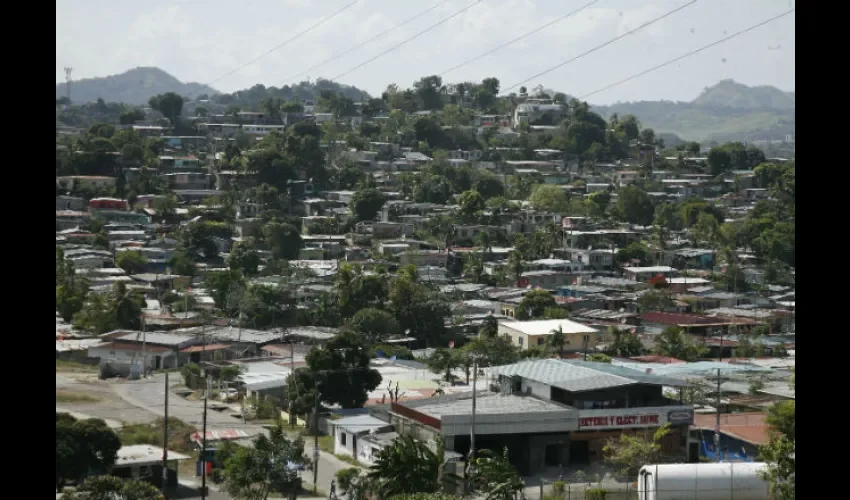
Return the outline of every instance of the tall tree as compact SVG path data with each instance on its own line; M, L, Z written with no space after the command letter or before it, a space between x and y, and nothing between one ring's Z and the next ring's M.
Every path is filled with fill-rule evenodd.
M443 481L452 479L449 475L443 473L444 461L444 448L441 438L437 440L436 451L432 450L424 443L408 435L402 435L395 439L392 444L379 451L373 465L369 468L368 477L374 481L379 497L385 499L398 495L420 493L433 493L439 491L443 488Z
M271 251L274 258L288 260L297 259L302 246L302 239L296 227L290 224L273 222L263 226L263 235Z
M289 439L281 421L278 421L277 425L269 430L269 436L261 434L253 439L251 447L240 447L224 462L224 484L228 493L237 500L266 500L272 492L287 497L294 496L301 481L296 468L300 465L306 465L309 461L304 453L304 442L299 438L295 440Z
M796 409L794 400L778 402L769 409L766 421L769 427L769 442L760 448L760 456L767 464L766 470L762 472L762 477L769 482L771 495L778 500L791 500L795 499L796 483L796 462L795 458L796 438ZM795 389L795 373L792 373L791 384L792 389Z
M316 379L322 381L321 399L330 404L338 404L343 408L360 408L368 399L368 393L376 388L381 383L382 377L378 371L369 367L371 357L364 338L354 332L344 331L326 343L323 348L313 348L306 356L307 367Z
M484 493L487 500L513 500L524 489L525 485L518 471L509 461L507 447L499 454L489 450L482 450L475 459L475 472L474 481L478 489Z
M103 420L99 419L78 420L66 413L56 413L56 491L60 491L67 480L80 480L90 472L105 472L115 463L117 452L121 447L120 440L113 430L109 428Z
M358 189L352 197L350 207L352 211L356 216L358 221L363 221L374 220L376 216L380 211L386 201L386 197L379 190L372 188Z

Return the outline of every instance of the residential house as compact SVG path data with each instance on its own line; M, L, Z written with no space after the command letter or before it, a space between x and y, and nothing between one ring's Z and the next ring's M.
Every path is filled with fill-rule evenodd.
M555 330L559 329L564 333L566 341L564 348L564 352L575 352L593 349L597 342L597 330L580 323L564 319L558 320L539 320L525 321L503 320L499 321L498 334L510 338L512 344L516 346L521 350L545 346Z
M61 195L56 197L56 211L74 211L78 212L87 210L88 206L87 202L83 198L71 196Z
M139 332L119 330L101 336L103 343L89 348L88 353L89 358L99 358L101 366L109 365L112 369L139 374L139 370L143 367L147 369L161 369L176 368L189 361L189 356L181 353L181 349L201 342L199 337L167 333L153 332Z
M87 189L95 191L108 191L115 188L116 178L105 176L57 176L56 181L57 187L64 191L72 191L82 189Z
M364 446L362 441L366 436L384 433L392 430L393 426L388 422L367 414L347 417L329 422L333 429L334 445L334 454L348 456L357 459L364 458L367 463L373 458L371 446Z

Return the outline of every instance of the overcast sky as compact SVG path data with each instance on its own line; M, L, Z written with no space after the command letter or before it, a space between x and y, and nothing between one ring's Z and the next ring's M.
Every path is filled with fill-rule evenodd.
M230 75L223 77L352 2L348 0L148 0L141 2L106 0L56 0L56 82L65 81L63 67L72 65L74 79L112 75L140 66L157 66L185 82L212 83L213 87L226 93L260 84L279 87L299 80L336 77L472 4L477 0L362 0L330 20ZM530 89L539 84L580 97L793 8L788 0L700 0L689 7L545 75L523 83ZM469 10L339 79L377 96L390 82L406 88L423 75L437 74L579 8L593 0L483 0ZM731 79L749 85L772 85L789 92L795 89L795 15L791 15L681 61L588 98L594 104L641 100L690 100L721 79ZM503 90L576 56L691 0L600 0L575 15L488 56L443 75L446 82L499 78ZM293 81L293 77L421 13L435 4L440 4L427 14Z

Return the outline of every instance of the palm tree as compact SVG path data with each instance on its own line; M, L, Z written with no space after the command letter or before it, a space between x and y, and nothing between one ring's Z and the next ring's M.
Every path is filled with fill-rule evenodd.
M552 335L549 339L549 348L557 348L558 352L558 357L562 359L563 355L564 345L570 344L564 333L561 326L559 324L558 328L551 330Z
M515 281L518 285L521 279L523 271L522 255L519 251L515 251L511 253L509 260L509 267L515 278Z
M407 434L399 437L389 446L379 452L374 464L369 469L367 477L374 481L379 498L386 499L396 495L419 493L435 493L456 482L456 476L452 474L446 474L443 470L445 460L442 439L437 439L436 451L432 450L423 442L415 439Z
M495 453L490 450L481 450L479 457L475 459L475 482L485 495L487 500L514 500L516 496L525 486L520 475L516 469L509 461L507 447L502 454Z

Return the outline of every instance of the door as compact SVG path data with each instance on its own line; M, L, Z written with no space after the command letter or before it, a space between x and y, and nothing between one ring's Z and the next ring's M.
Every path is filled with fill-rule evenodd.
M585 465L589 464L589 444L587 440L572 440L570 443L570 465Z
M699 442L690 442L688 448L688 463L699 463Z
M557 467L562 465L561 460L561 445L555 444L545 446L545 465L548 467Z

